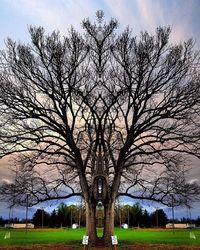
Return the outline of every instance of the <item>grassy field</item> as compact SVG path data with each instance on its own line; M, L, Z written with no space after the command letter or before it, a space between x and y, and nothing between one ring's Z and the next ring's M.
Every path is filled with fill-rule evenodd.
M117 229L116 228L115 233L118 237L120 243L121 240L121 242L125 241L130 244L135 243L140 243L163 244L186 245L199 245L200 247L200 229L186 230L176 230L175 229L174 234L172 230L162 230L164 229L158 230L129 230ZM191 239L190 236L190 232L194 234L196 238L197 239Z
M118 236L119 244L149 243L156 244L162 243L166 244L183 245L200 245L200 229L186 230L175 230L174 235L172 230L148 230L126 229L122 229L116 228L114 234ZM52 230L28 230L28 233L24 230L10 230L10 238L11 239L4 239L5 234L9 231L8 229L0 229L0 245L19 245L51 243L81 244L82 237L85 233L85 229L80 229L72 230L74 229ZM196 239L190 239L190 232L194 233ZM101 230L99 230L98 234L101 234Z

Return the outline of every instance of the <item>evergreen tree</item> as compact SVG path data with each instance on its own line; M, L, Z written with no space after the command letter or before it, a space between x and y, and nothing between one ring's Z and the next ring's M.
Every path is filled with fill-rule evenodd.
M58 206L57 211L58 221L61 227L71 227L71 211L70 206L65 205L67 204L62 203Z
M151 225L151 219L149 214L147 210L145 208L142 215L142 219L141 224L143 227L150 227Z
M130 226L135 226L133 227L140 226L142 219L142 214L143 214L142 210L142 206L138 203L137 203L133 205L130 210Z
M33 224L37 227L44 227L42 226L46 227L49 226L49 217L50 217L48 213L42 209L37 209L33 216L32 220Z
M1 217L0 218L0 226L3 226L5 224L5 220Z
M57 213L55 209L54 209L51 214L49 219L49 223L50 227L59 227L59 222Z
M153 226L163 227L168 223L168 219L166 213L162 210L164 209L159 209L155 211L151 214L151 221Z

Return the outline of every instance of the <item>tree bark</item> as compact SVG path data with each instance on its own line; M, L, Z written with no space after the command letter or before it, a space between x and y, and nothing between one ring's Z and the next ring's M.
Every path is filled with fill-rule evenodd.
M111 235L113 235L114 231L114 203L109 203L104 205L104 221L103 238L99 239L97 236L96 221L96 204L86 203L86 230L87 234L89 237L89 242L92 246L96 246L98 244L104 245L108 245L111 244Z
M86 201L86 232L89 237L89 241L91 245L96 245L96 244L98 240L96 226L96 206L95 204L87 203Z
M114 209L115 205L114 202L112 202L108 204L105 204L104 209L104 225L103 238L103 242L107 245L111 243L111 235L113 235L114 231Z

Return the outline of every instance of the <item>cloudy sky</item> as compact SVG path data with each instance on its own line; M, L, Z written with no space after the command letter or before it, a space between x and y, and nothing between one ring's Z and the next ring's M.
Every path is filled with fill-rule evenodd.
M81 32L81 20L88 17L94 19L96 10L103 10L105 14L105 18L109 20L112 17L118 19L120 25L119 29L123 30L128 24L136 35L142 30L148 30L152 34L157 26L171 26L172 30L171 41L175 43L186 40L191 37L195 40L197 49L200 45L200 0L41 0L0 0L0 49L5 48L5 40L8 36L14 40L25 42L29 42L28 25L43 26L47 32L57 29L64 35L72 25ZM0 177L1 181L10 178L10 174L8 168L9 163L7 159L0 160ZM191 165L191 169L190 179L200 179L200 164L195 159ZM8 213L5 204L0 204L0 216L7 216ZM200 216L200 208L197 203L192 210L193 217ZM179 208L177 211L177 216L186 216L185 208ZM16 215L23 216L23 210L16 210Z

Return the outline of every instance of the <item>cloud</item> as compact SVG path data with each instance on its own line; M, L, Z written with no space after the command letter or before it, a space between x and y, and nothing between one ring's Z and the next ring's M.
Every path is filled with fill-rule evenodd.
M85 1L79 0L73 1L75 0L67 0L69 1L62 0L58 1L46 0L40 1L42 0L20 0L16 1L8 0L4 0L8 4L12 5L12 8L21 13L25 18L31 22L30 24L40 25L44 27L49 30L59 29L62 33L66 33L66 30L70 28L72 24L77 29L81 29L81 22L83 18L87 18L89 16L94 16L96 11L99 7L96 1L86 0Z
M133 5L129 4L131 3L131 1L117 0L104 0L104 2L106 6L110 12L111 16L112 16L118 19L123 28L129 25L133 28L133 27L137 26L138 22L137 18L136 17L136 10L135 10Z
M44 26L47 31L50 32L55 29L60 30L62 34L66 34L66 32L72 25L80 31L82 31L81 22L84 18L91 17L94 19L95 13L98 9L102 9L106 12L106 17L110 18L110 16L115 17L119 20L120 27L124 28L128 25L138 33L141 29L153 32L157 26L169 25L173 26L171 38L172 42L176 41L185 40L189 37L193 36L191 23L192 17L192 11L194 11L194 5L192 1L183 1L181 8L178 5L180 1L175 2L170 0L168 2L149 0L103 0L99 1L95 0L56 0L58 1L50 0L20 0L16 1L12 0L2 0L14 13L18 13L18 20L25 20L24 29L27 29L27 25Z
M0 179L1 184L2 183L11 184L13 182L9 179L7 178L4 178Z
M199 183L200 180L196 178L189 180L190 185L191 184L194 184L197 183L195 184Z
M150 2L138 0L136 0L136 2L141 18L141 20L146 27L147 25L150 30L154 27L156 26L156 22L155 17L153 14L151 6L149 4Z
M4 157L3 159L0 159L0 173L1 179L0 177L0 181L1 183L3 179L4 180L7 182L11 182L9 181L12 180L13 173L10 169L11 165L11 161L10 157L6 156L8 157Z

